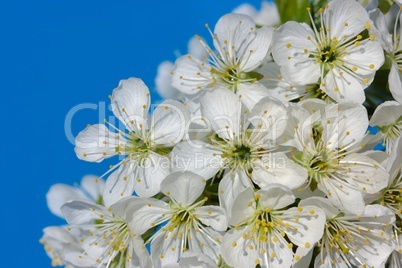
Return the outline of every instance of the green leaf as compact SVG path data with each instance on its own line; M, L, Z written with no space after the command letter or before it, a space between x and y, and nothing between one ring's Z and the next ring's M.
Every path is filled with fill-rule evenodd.
M392 0L379 0L379 4L378 7L384 15L385 14L390 10L390 9L394 3L394 1Z
M306 10L310 5L310 1L308 0L275 0L276 5L277 4L282 24L283 23L287 22L285 21L291 21L289 20L300 22L304 22L308 23L309 22L309 18L308 13Z

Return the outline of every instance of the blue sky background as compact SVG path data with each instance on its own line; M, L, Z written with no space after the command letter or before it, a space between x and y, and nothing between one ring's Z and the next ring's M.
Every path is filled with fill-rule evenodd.
M67 139L64 128L64 120L71 108L83 103L98 104L103 101L109 104L107 97L118 84L119 80L134 76L142 78L152 91L155 87L154 80L158 64L163 61L175 59L174 51L187 52L187 40L195 34L208 37L204 24L208 23L213 27L219 17L245 1L238 0L214 0L190 1L186 0L132 1L96 1L92 0L48 1L36 1L0 0L0 108L1 140L0 151L1 183L1 224L2 234L0 243L2 260L0 267L51 267L50 261L38 241L45 226L60 225L63 221L50 213L46 205L45 194L51 185L59 182L70 184L78 183L85 174L101 175L109 167L109 162L98 164L84 162L77 159L73 150L73 146ZM85 109L78 112L72 121L72 132L74 136L89 123L95 123L99 121L98 110ZM253 0L249 3L259 8L260 0ZM152 93L153 101L158 101L157 93Z

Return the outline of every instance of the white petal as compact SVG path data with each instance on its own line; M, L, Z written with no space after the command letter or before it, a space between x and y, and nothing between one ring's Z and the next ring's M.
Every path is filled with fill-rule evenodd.
M92 267L100 264L95 261L97 260L93 258L87 254L82 254L83 250L68 250L70 251L66 252L64 257L66 260L66 267L70 267L67 265L72 265L72 267Z
M280 72L280 67L277 63L273 62L269 62L261 66L261 68L256 70L265 77L259 81L259 82L265 85L265 87L269 89L270 96L283 102L288 102L295 99L299 98L305 95L306 90L306 86L296 86L292 85L287 81L281 77Z
M328 8L325 8L323 17L324 21L325 27L330 28L329 37L331 40L335 37L337 37L339 41L345 35L349 38L356 36L365 29L365 24L370 20L366 11L357 1L339 0L334 0L328 3ZM347 26L344 25L347 23Z
M390 153L389 159L386 166L386 169L389 173L391 177L389 178L397 178L397 174L400 170L402 161L402 139L400 136L397 141L394 146L395 146L391 154Z
M198 93L202 89L210 86L213 81L211 71L211 66L190 55L185 55L176 60L172 78L172 86L178 90L186 94L193 95Z
M188 240L189 246L190 251L202 253L210 257L217 263L218 261L221 250L220 249L220 241L222 241L222 236L220 233L209 227L202 227L202 231L197 231L197 229L193 228L190 229L190 233L191 239ZM183 230L185 227L183 225Z
M121 137L119 138L115 138L119 135L108 130L105 125L101 124L91 125L86 128L77 135L75 142L75 147L74 149L76 154L79 159L91 162L100 162L115 155L116 155L116 147L121 143L125 144L125 139Z
M333 206L331 202L326 198L322 197L309 197L311 198L304 199L300 201L299 206L317 206L323 210L325 212L326 218L331 219L338 215L341 212L337 208Z
M264 27L257 29L253 20L248 16L240 14L228 14L221 17L215 26L214 33L217 37L214 41L215 48L217 49L224 62L232 63L235 60L239 60L239 67L242 71L247 72L251 71L258 67L263 61L269 50L270 43L272 39L273 29L270 27Z
M387 126L395 123L402 115L402 105L395 101L385 101L377 107L372 116L370 120L370 126Z
M262 189L266 189L270 184L275 183L280 184L288 187L291 189L295 189L299 187L305 183L307 179L307 173L304 168L298 165L293 161L288 158L284 153L270 153L263 156L260 164L253 169L252 178L255 183Z
M249 16L241 14L230 14L230 13L221 17L216 24L214 30L214 34L218 37L216 43L222 44L226 43L223 41L227 40L228 44L228 47L231 47L233 44L236 48L240 48L242 43L247 37L251 30L249 29L255 27L255 23Z
M175 146L171 153L172 163L172 171L191 171L198 174L202 176L206 179L213 177L223 166L223 162L221 156L220 156L222 152L217 149L211 145L201 141L196 141L192 140L190 141L182 142Z
M187 45L188 49L188 54L189 54L193 57L198 58L196 59L202 60L203 58L208 56L208 54L205 48L200 41L196 36L194 36L189 40Z
M152 261L148 252L148 251L144 245L142 238L138 237L132 239L132 248L131 252L134 252L133 257L130 264L132 266L127 267L127 263L125 268L152 268L153 266ZM129 251L130 253L130 249L129 247Z
M393 63L391 67L391 68L388 81L389 84L389 88L394 99L400 103L402 103L402 75L400 70L397 64L395 63Z
M197 207L194 211L197 218L198 219L204 224L213 228L218 231L226 231L228 223L227 216L226 218L225 212L223 209L217 206L203 206L201 207Z
M144 84L142 80L137 78L130 78L126 80L121 80L118 87L114 89L111 98L112 110L114 114L119 120L125 124L126 128L132 131L138 132L144 126L146 126L146 122L147 114L149 109L150 101L150 95L148 87Z
M246 15L252 18L254 18L257 13L257 11L254 6L251 5L247 3L245 3L240 5L231 11L234 13Z
M180 267L183 268L216 268L216 264L215 261L208 256L204 254L197 252L193 252L185 251L181 256L180 263Z
M127 224L133 234L140 235L144 233L148 230L159 224L168 218L170 211L169 205L160 200L149 198L135 198L127 208L126 218Z
M337 250L332 250L328 252L324 250L325 251L320 252L316 258L315 257L314 267L319 268L347 268L347 266L344 262L342 258Z
M274 2L263 1L262 3L261 1L261 9L255 17L253 17L257 25L259 25L276 26L280 24L280 17L279 12L277 6Z
M293 260L294 264L293 262L292 268L304 268L309 266L312 260L315 245L308 249L304 247L299 247L296 249L295 256L298 256L302 258L298 261L296 261L296 259Z
M81 182L81 186L84 191L95 201L99 200L102 196L103 189L105 185L105 181L102 179L96 176L92 175L87 175L82 178Z
M247 72L252 71L261 65L267 54L270 48L270 47L274 32L273 28L268 26L264 26L255 30L254 30L248 35L246 40L242 40L248 45L242 45L247 48L240 52L242 54L242 58L240 60L240 65L239 67L242 71Z
M258 102L248 116L248 120L254 127L249 139L253 144L258 145L262 145L268 142L275 142L284 132L287 126L288 120L288 114L284 105L278 101L267 97Z
M302 85L313 84L317 83L321 75L320 71L320 67L318 63L312 58L302 58L297 57L290 59L281 68L281 74L284 78L286 80L290 83L294 85Z
M161 183L166 177L169 173L170 161L168 157L162 156L156 154L152 154L144 160L141 166L138 166L137 171L134 176L135 180L135 184L134 188L137 195L143 197L150 197L160 192L161 187Z
M279 233L275 233L271 235L271 241L268 242L269 246L265 253L258 252L261 268L282 267L290 267L292 263L293 257L293 252L291 248L289 248L289 244ZM272 240L275 236L278 241L274 243Z
M326 216L323 210L316 206L308 206L299 206L298 208L294 207L289 209L284 212L282 216L283 224L281 228L287 235L291 242L303 248L310 249L317 242L322 238L326 221ZM285 224L289 224L289 228L286 228Z
M112 211L114 215L118 216L121 218L126 218L127 216L127 210L130 205L134 203L135 200L139 199L139 197L133 196L130 196L123 198L118 201L110 206L110 210Z
M367 205L363 214L360 218L360 221L356 223L364 233L355 235L350 243L349 247L353 249L357 247L360 249L357 252L353 250L353 254L360 260L372 267L380 267L381 264L385 262L388 257L393 250L395 245L391 238L391 226L395 220L395 214L387 208L380 205ZM364 237L364 241L361 237L362 234ZM383 223L382 227L379 223ZM355 260L354 263L358 264ZM387 229L386 226L390 226Z
M212 129L222 138L228 140L239 134L240 132L241 103L238 97L232 92L226 89L219 88L206 93L200 97L201 111L208 121L207 124L212 126Z
M291 105L286 108L289 112L288 126L285 129L285 131L281 137L282 141L278 142L279 143L283 141L284 144L296 147L299 151L303 151L305 145L314 143L311 137L312 131L312 124L313 124L320 119L320 115L311 115L307 110L302 107L298 105Z
M224 175L219 185L219 190L218 188L219 194L220 206L224 208L228 214L231 210L233 203L235 199L241 192L250 187L253 188L253 186L250 180L244 171L234 170L226 170Z
M325 106L325 112L322 116L321 123L324 129L322 134L323 142L328 150L332 150L338 148L343 148L354 142L361 141L368 128L368 117L366 108L363 106L353 102L347 102L336 105Z
M246 229L241 227L237 230L233 229L226 233L222 242L222 255L226 263L236 268L239 267L254 267L258 258L260 266L264 268L277 267L290 267L292 263L293 255L292 249L288 247L288 244L284 238L279 234L273 233L270 238L271 240L265 244L263 243L257 243L253 240L244 240L243 235ZM260 251L259 247L263 246L264 251ZM277 242L271 241L276 236ZM252 249L248 246L251 245Z
M250 110L254 107L255 104L263 98L270 95L270 94L267 88L262 84L258 82L253 82L255 83L246 82L248 83L239 83L237 86L237 91L236 93L240 98L243 104Z
M151 246L151 254L154 266L155 267L164 267L165 265L178 262L180 257L180 253L182 252L182 239L177 236L173 238L173 233L167 233L159 231L155 236L152 241Z
M55 184L50 188L46 195L46 199L49 210L55 215L60 217L63 218L63 215L60 209L62 205L70 201L78 199L87 199L87 196L81 191L77 188L62 184Z
M152 116L152 127L150 133L151 139L154 144L168 146L172 146L176 144L182 140L184 136L187 132L187 124L189 120L190 115L184 105L176 101L172 100L166 100L155 109Z
M133 163L127 163L122 165L110 175L106 181L103 193L104 204L108 207L124 197L130 196L134 193L135 175L137 169L137 165Z
M365 101L364 88L374 79L374 74L366 76L369 82L363 86L364 83L348 72L344 72L337 67L332 69L325 75L324 80L325 87L322 88L325 92L327 94L337 102L354 101L361 104ZM365 77L360 77L362 79Z
M161 185L162 192L177 202L183 207L187 207L194 203L194 202L203 192L206 184L206 180L203 177L192 172L187 171L183 173L179 172L172 173L164 179Z
M247 227L241 227L237 230L233 229L227 232L223 237L221 249L223 258L227 264L231 266L236 268L247 267L253 267L258 256L258 252L255 250L250 250L248 246L249 242L248 240L244 240L243 236L244 232Z
M308 51L312 51L316 50L317 45L315 41L315 35L313 31L307 24L303 23L299 23L292 21L288 21L279 28L275 33L273 44L273 49L272 53L276 63L282 66L289 64L289 58L294 58L301 62L305 61L308 57L310 53L304 53L304 49L307 49ZM313 78L308 78L306 75L306 79L317 80L319 77ZM316 74L311 75L316 77ZM310 37L310 40L307 38ZM319 67L316 68L319 70Z
M256 205L253 188L247 188L236 197L234 201L230 215L229 221L230 225L234 226L242 222L248 217L252 216L254 213L256 209Z
M345 51L345 55L343 58L345 68L346 67L352 69L353 67L357 67L355 74L364 76L373 74L383 65L384 61L384 53L382 48L379 42L366 39L357 46L352 46L348 47Z
M157 91L160 96L165 99L173 99L177 98L180 92L178 90L171 86L172 80L172 76L171 74L174 68L174 64L173 63L168 61L163 61L165 62L160 63L157 70L157 75L155 79L155 83Z
M103 216L111 214L106 208L88 201L80 200L75 200L66 203L60 208L66 220L69 224L76 225L87 223L93 220L98 220L103 219Z
M288 187L283 186L279 184L271 184L271 185L267 187L263 190L259 190L258 192L260 195L259 201L262 207L269 208L273 210L276 210L281 209L287 206L292 204L295 200L295 197Z
M346 183L331 179L323 178L319 184L318 183L318 188L322 191L327 194L328 198L334 206L345 212L351 213L356 215L360 215L363 213L365 204L364 202L362 193L353 187Z
M347 156L338 163L342 166L345 171L338 170L339 175L338 176L345 180L348 184L356 189L361 191L364 193L374 193L378 192L384 188L388 185L389 175L387 171L378 163L367 156L361 154L355 153Z
M376 40L378 40L381 44L383 48L386 52L391 52L392 48L393 48L392 39L392 35L388 33L388 28L385 15L377 8L373 9L368 12L370 18L373 22L375 27L374 33Z

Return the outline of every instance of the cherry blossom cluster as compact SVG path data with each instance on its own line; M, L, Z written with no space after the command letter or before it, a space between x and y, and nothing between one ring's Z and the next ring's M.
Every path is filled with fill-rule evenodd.
M206 25L210 41L198 35L189 41L189 53L178 58L174 63L164 62L159 66L156 80L157 90L165 100L157 105L152 104L148 87L138 77L122 80L109 97L115 119L89 125L78 134L75 141L75 153L80 160L99 163L111 157L114 162L101 177L85 176L79 186L53 185L46 196L51 213L66 219L66 225L46 227L41 241L54 266L111 268L158 267L285 267L301 268L314 267L402 267L402 138L402 84L401 1L396 1L388 13L376 7L376 1L334 0L329 1L312 1L306 11L308 22L298 22L281 18L278 8L273 2L264 2L258 11L247 3L221 17L213 29Z

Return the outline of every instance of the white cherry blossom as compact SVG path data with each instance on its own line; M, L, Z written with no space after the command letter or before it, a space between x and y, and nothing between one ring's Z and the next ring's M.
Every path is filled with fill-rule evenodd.
M257 25L262 26L277 26L281 24L279 12L277 6L274 2L268 1L261 1L261 7L258 11L251 5L247 3L242 4L234 9L232 13L242 14L250 16L254 20Z
M397 140L401 135L402 131L402 105L395 101L386 101L379 105L374 112L370 120L370 126L377 126L383 135L383 144L386 148L386 152L389 154L391 153L395 144Z
M140 196L153 196L159 192L161 181L168 175L169 165L168 154L176 143L180 142L186 133L187 122L189 115L183 104L172 100L167 100L157 106L152 115L152 119L148 119L148 110L150 106L149 91L147 87L140 79L132 78L126 80L122 80L111 96L112 108L114 114L124 125L128 132L123 132L107 121L106 124L116 132L109 130L104 124L91 125L79 133L76 139L75 152L80 159L92 162L100 162L107 158L115 156L124 157L106 173L114 171L107 180L103 194L105 204L109 206L121 198L132 195L134 191Z
M302 255L294 255L293 250L294 246L310 249L322 236L325 222L325 214L319 207L312 205L286 208L296 200L289 188L276 184L272 184L264 190L260 190L254 193L253 188L248 188L236 197L229 222L233 228L225 234L222 243L222 255L227 264L234 267L253 267L257 264L264 268L275 267L291 267L292 263L301 259Z
M98 204L103 204L103 199L102 194L105 182L97 176L87 175L82 178L80 186L74 186L74 187L60 183L52 185L46 195L46 199L49 210L55 215L63 218L60 208L62 205L69 201L77 199L86 199L94 202Z
M166 223L145 242L150 243L153 262L156 267L162 267L168 264L176 263L180 260L183 253L188 250L205 254L217 262L220 251L221 232L225 231L227 227L227 219L224 210L217 206L203 206L207 199L200 197L204 190L206 184L206 180L200 176L190 172L180 173L175 172L169 175L162 183L161 191L170 198L169 204L160 200L149 198L139 198L134 201L128 209L128 213L130 221L129 227L135 235L141 235L148 230L161 224Z
M69 264L65 257L66 255L70 255L76 253L80 254L83 250L79 242L78 238L73 234L62 227L56 226L50 226L43 229L43 235L41 239L40 238L40 243L43 244L45 250L47 254L52 261L51 264L53 267L58 266L64 266L64 264L66 268L74 268L78 267Z
M325 9L321 9L321 25L318 30L312 22L314 28L310 28L307 24L290 21L281 26L275 34L273 42L273 56L277 64L281 65L281 75L293 85L305 85L319 83L322 91L337 102L346 101L355 101L362 104L365 99L364 90L372 81L376 72L384 62L383 50L380 43L376 41L374 35L369 32L373 26L365 9L354 0L333 0L326 5ZM366 32L369 37L364 38L362 32Z
M172 85L180 91L186 94L191 95L199 94L199 90L212 90L218 86L224 87L234 92L239 96L242 96L242 101L250 110L258 100L268 95L268 91L263 85L258 82L262 77L259 73L255 71L263 62L268 54L273 33L273 28L264 26L258 29L255 23L250 17L240 14L228 14L220 18L215 27L214 34L211 33L216 51L214 51L199 37L200 42L202 42L210 57L203 61L189 55L183 56L176 61L172 79Z
M342 212L333 206L328 199L319 197L314 197L300 201L300 206L313 205L317 205L325 211L326 217L326 223L324 233L321 240L317 245L321 251L316 258L314 267L327 268L331 267L335 268L358 267L378 267L385 262L394 248L394 244L392 240L392 225L395 220L394 214L388 209L379 205L366 205L362 215L358 216L351 214Z
M72 252L64 257L72 264L81 267L103 267L107 268L118 267L132 268L141 267L152 267L151 260L145 247L142 240L134 236L130 229L131 221L130 223L131 215L127 211L127 207L135 201L136 197L127 197L118 201L109 207L98 205L85 200L77 200L71 201L63 205L61 209L69 225L68 229L71 230L78 228L84 232L80 240L83 250Z
M293 159L300 165L305 168L309 175L308 182L313 191L317 186L319 190L323 191L332 203L343 211L360 215L364 210L365 204L363 198L365 194L375 193L386 187L388 183L389 174L380 164L368 156L358 151L364 146L363 142L368 125L367 110L362 106L353 102L347 102L339 104L326 105L323 101L315 100L308 100L298 103L303 109L298 108L298 118L294 119L293 133L294 137L293 144L297 149L293 154Z
M219 184L219 197L221 205L229 212L234 199L238 194L255 183L262 189L272 183L280 183L293 189L298 187L306 181L307 177L306 172L292 161L282 152L275 152L281 136L287 126L287 112L284 105L273 99L265 98L256 104L253 110L249 111L245 109L236 95L224 89L216 89L201 96L201 110L206 122L210 125L214 132L209 138L209 142L197 141L188 141L177 145L172 152L173 164L173 171L187 170L195 172L208 179L216 175L220 176L224 172L222 179Z

